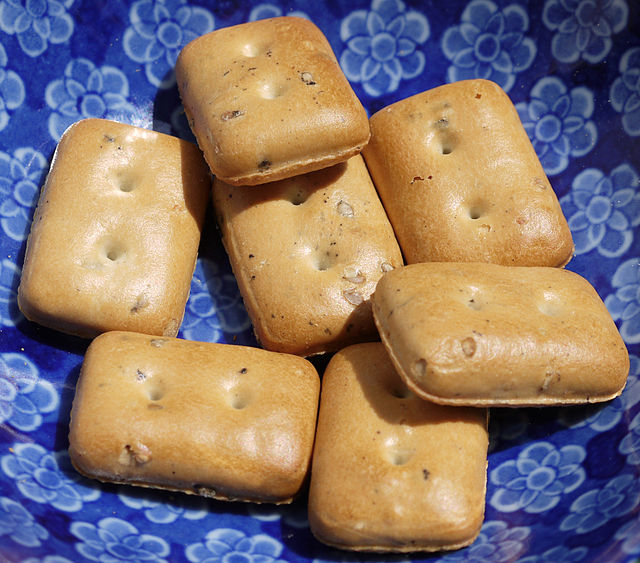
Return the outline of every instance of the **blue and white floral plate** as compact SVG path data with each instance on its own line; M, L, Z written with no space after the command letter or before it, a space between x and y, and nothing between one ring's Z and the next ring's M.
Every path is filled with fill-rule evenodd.
M604 406L493 411L485 525L475 544L459 552L431 556L430 561L558 563L639 561L640 547L640 5L636 0L425 0L351 0L247 2L240 0L139 0L121 3L107 0L0 0L0 560L58 563L72 561L215 561L234 562L382 560L378 557L344 553L322 546L310 536L304 499L284 508L219 502L119 486L101 485L79 477L70 466L66 451L69 410L86 343L28 323L16 308L16 292L34 205L58 139L68 124L85 117L107 117L191 138L180 104L172 70L179 49L196 36L222 27L271 16L293 14L312 19L326 33L348 78L370 113L404 97L450 81L480 76L496 81L510 94L560 199L576 242L576 255L569 267L593 282L620 328L631 355L631 373L624 395ZM210 214L180 336L191 339L254 344L249 322ZM418 555L396 559L425 559Z

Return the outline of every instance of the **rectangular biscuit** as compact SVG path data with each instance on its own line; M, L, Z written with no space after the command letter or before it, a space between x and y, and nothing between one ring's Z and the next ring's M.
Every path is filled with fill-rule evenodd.
M20 309L28 319L58 330L86 337L110 330L129 330L174 337L180 326L189 292L210 186L209 171L196 146L177 138L125 124L99 119L88 119L76 123L65 132L56 150L31 227L18 295Z
M318 425L313 457L309 497L309 520L312 532L320 541L344 549L367 551L434 551L459 548L471 543L479 533L484 515L488 438L486 409L442 406L421 399L405 387L380 343L365 343L344 348L332 358L323 377Z
M345 160L361 151L370 135L367 115L344 75L325 36L310 20L294 17L277 17L219 29L194 40L181 51L176 64L177 81L184 108L194 134L213 173L226 183L250 185L260 184L316 170Z
M313 444L319 389L319 377L314 367L304 359L254 348L214 343L205 343L124 332L112 332L101 335L92 342L85 356L72 408L69 441L70 459L80 473L99 480L175 490L226 500L283 503L290 502L300 489L308 471Z
M570 259L574 250L570 231L557 199L511 100L497 84L484 80L467 80L438 87L395 103L377 112L370 120L372 138L363 153L373 179L397 236L407 263L436 261L487 262L519 266L564 266Z
M374 315L381 337L396 367L407 385L421 397L443 404L497 406L535 406L589 403L610 400L622 392L629 370L629 359L626 347L604 304L594 289L585 279L570 271L547 267L509 267L492 264L468 263L425 263L411 265L384 275L372 297Z
M368 299L383 272L402 265L402 257L390 224L378 198L361 156L357 155L347 161L329 168L269 184L260 188L234 187L214 179L213 199L226 250L257 337L266 349L305 355L337 350L348 343L378 339Z

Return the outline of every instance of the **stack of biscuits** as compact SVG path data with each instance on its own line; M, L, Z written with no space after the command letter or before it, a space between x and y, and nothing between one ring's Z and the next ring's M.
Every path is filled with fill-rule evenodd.
M184 108L199 147L169 136L110 121L88 119L71 126L59 143L33 220L19 292L19 305L27 318L57 330L94 339L86 353L72 409L69 452L77 471L99 480L182 491L225 500L286 503L299 496L309 476L309 521L314 535L324 543L348 550L407 552L449 550L471 544L480 531L484 515L488 437L488 407L560 405L608 401L622 392L630 365L626 348L602 301L588 281L563 268L571 259L574 243L559 204L509 97L493 82L473 80L444 85L390 105L368 119L320 29L305 19L281 17L220 29L190 42L177 58L176 75ZM187 299L208 198L212 190L216 218L247 310L262 349L176 339ZM321 380L306 356L333 353Z

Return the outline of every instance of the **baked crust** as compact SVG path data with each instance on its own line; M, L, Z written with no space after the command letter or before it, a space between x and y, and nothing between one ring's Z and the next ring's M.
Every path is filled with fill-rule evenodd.
M181 98L192 129L213 173L224 182L235 185L256 185L320 169L345 160L360 152L370 138L367 114L343 73L329 44L320 29L306 19L294 17L278 17L219 29L196 39L183 48L176 63L176 75Z
M28 319L57 330L89 338L108 330L129 330L159 335L175 336L180 326L189 292L210 186L210 174L198 148L192 144L177 138L125 124L99 119L87 119L74 124L65 132L57 148L32 222L18 294L18 306Z
M629 356L624 343L604 304L592 286L583 278L568 270L546 267L511 267L480 263L441 263L412 264L387 274L381 279L372 298L374 316L382 340L405 383L415 392L424 398L441 404L495 406L536 406L590 403L610 400L622 393L629 371Z
M422 400L405 387L380 343L365 343L344 348L333 357L323 376L321 399L309 492L309 520L312 532L320 541L343 549L385 552L437 551L461 548L472 543L480 531L484 517L488 439L486 410L480 408L446 407Z
M97 337L89 347L83 363L71 412L69 455L76 469L84 475L104 481L183 491L218 499L278 503L289 503L298 493L308 473L313 443L319 390L319 377L313 365L301 358L249 347L161 338L129 332L110 332Z
M478 79L447 84L397 102L377 112L370 120L372 139L363 152L369 170L395 231L407 264L435 261L486 262L519 266L564 266L571 258L574 248L570 231L557 199L510 99L496 83Z
M362 157L357 155L348 161L319 171L268 184L260 188L236 187L214 180L213 199L226 250L257 337L266 349L303 355L309 355L338 350L349 343L378 339L370 307L369 298L383 272L402 265L402 258L393 231L375 191Z

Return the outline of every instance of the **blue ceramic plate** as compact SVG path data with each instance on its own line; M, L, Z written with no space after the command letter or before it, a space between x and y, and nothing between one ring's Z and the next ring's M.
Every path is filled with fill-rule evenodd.
M70 467L66 451L69 411L86 343L28 323L17 310L16 293L33 209L58 138L68 125L84 117L112 118L191 139L181 108L172 69L180 48L192 39L214 29L266 17L293 14L312 19L327 35L349 80L370 113L405 97L453 80L482 76L498 83L511 95L526 129L559 196L576 242L576 255L568 267L593 282L618 325L631 354L631 374L623 396L603 406L493 411L485 524L475 544L461 551L430 557L431 561L558 563L637 561L640 553L640 5L636 0L451 0L447 2L386 0L250 3L239 0L141 0L126 2L79 0L0 0L0 561L214 561L235 562L381 560L328 549L310 536L304 499L284 508L226 503L82 480ZM254 344L249 322L210 214L180 336L188 339Z

